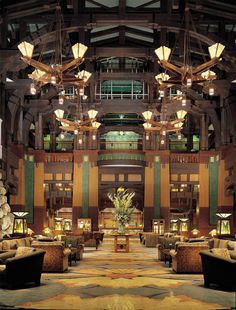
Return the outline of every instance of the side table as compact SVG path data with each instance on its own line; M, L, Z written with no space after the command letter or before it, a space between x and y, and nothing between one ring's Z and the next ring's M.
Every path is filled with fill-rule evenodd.
M117 252L129 252L129 239L130 235L126 234L118 234L114 235L114 251Z

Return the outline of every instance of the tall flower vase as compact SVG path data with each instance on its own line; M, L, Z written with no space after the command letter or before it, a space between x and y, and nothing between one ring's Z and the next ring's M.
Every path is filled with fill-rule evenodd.
M120 233L121 234L126 232L126 229L125 224L119 222L118 225L118 233Z

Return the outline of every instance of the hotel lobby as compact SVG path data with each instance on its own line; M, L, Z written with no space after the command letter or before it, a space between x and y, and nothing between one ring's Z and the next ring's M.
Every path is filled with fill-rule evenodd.
M236 309L236 304L236 100L236 3L231 0L219 1L181 0L18 0L2 0L0 4L0 309L115 309L119 310L180 309Z

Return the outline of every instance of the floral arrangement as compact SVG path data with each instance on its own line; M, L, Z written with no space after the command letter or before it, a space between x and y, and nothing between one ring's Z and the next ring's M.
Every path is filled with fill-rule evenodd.
M119 222L120 226L125 226L125 224L129 223L131 219L131 214L133 213L134 209L132 206L132 198L133 198L135 194L134 192L128 193L128 191L127 190L121 191L118 190L116 194L112 194L110 193L108 194L108 198L112 201L115 208L114 212L113 213L115 220ZM119 229L122 230L122 228Z

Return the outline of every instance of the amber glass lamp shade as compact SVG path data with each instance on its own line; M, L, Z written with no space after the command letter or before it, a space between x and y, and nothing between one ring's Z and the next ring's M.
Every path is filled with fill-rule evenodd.
M54 229L58 231L59 229L59 231L63 230L62 223L62 218L55 218L55 225Z
M63 226L64 230L65 231L71 231L72 229L72 220L70 219L64 219L64 228Z
M170 231L173 232L178 232L179 228L178 223L178 219L174 219L170 220Z
M14 217L13 228L13 234L27 234L27 221L25 216L28 215L28 212L13 212Z
M180 226L179 231L182 232L188 232L188 219L186 218L182 218L178 220L180 220Z
M231 215L231 213L219 213L215 214L219 217L217 224L217 235L229 235L230 233L230 223L229 218Z

